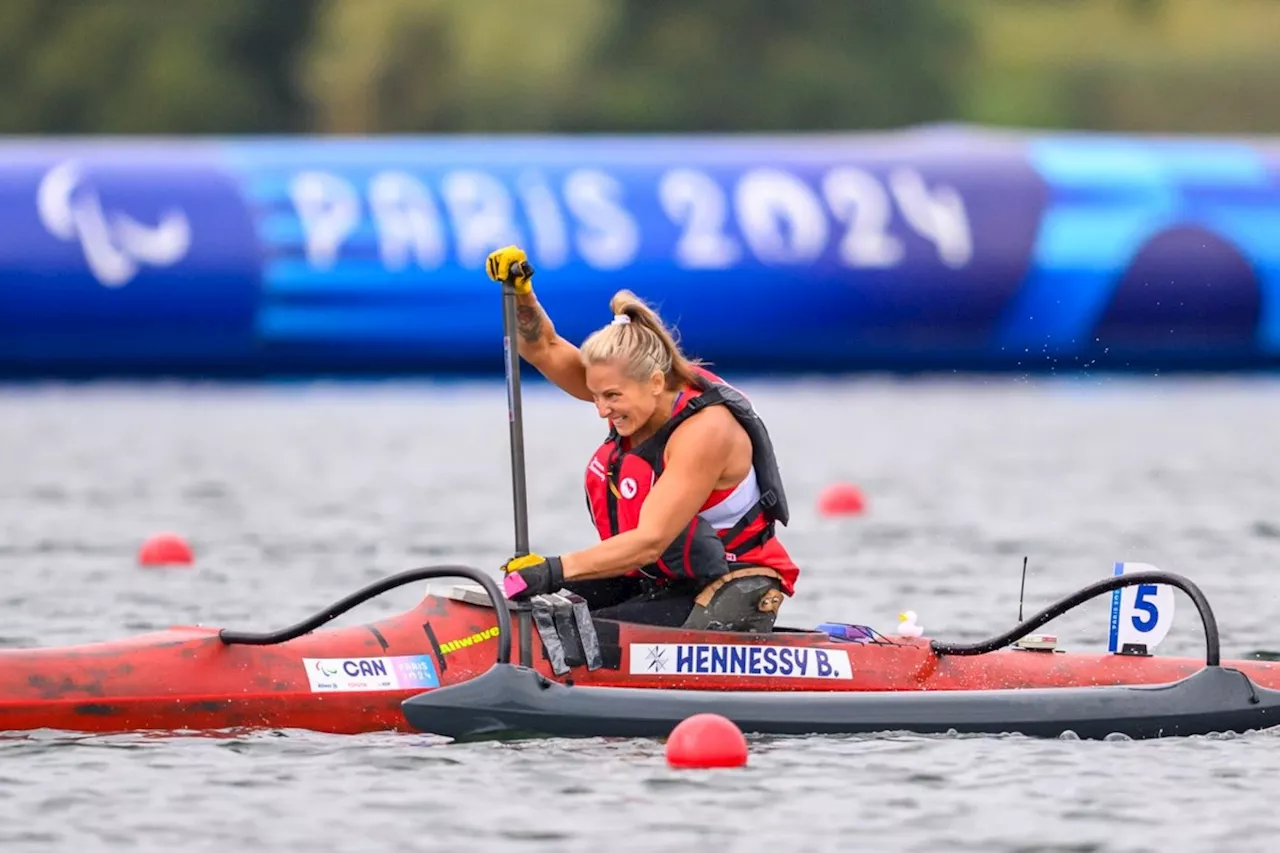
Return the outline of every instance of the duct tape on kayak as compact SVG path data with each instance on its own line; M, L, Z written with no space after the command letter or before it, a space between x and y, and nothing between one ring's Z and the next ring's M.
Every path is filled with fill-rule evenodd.
M1113 590L1108 652L1124 654L1149 654L1166 636L1174 621L1175 611L1174 587L1162 584L1141 584ZM1114 575L1145 571L1158 571L1157 567L1147 563L1129 562L1115 562Z

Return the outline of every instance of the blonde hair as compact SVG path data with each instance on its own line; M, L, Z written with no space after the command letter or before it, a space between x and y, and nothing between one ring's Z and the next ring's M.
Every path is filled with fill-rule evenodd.
M648 379L655 370L664 374L667 389L673 390L689 385L697 386L702 383L694 368L700 361L688 359L680 350L675 339L655 310L629 290L619 290L612 298L610 304L616 320L592 333L580 346L581 360L584 366L606 363L621 362L626 365L628 376L637 381Z

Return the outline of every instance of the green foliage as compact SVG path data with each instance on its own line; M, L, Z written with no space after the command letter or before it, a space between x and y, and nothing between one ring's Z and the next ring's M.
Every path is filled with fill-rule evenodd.
M0 4L0 133L496 132L511 131L687 132L855 130L948 120L1012 125L1154 131L1266 132L1280 129L1280 0L3 0Z
M548 130L655 131L827 129L891 125L952 115L959 92L955 71L966 57L965 21L943 0L861 0L851 3L811 0L568 0L516 3L506 0L381 0L375 3L329 0L321 11L319 34L309 59L310 94L318 106L322 127L349 132L379 130Z
M180 133L282 131L304 128L308 117L291 78L295 54L308 37L315 0L4 0L0 5L0 79L6 81L0 103L0 132L65 133Z
M575 129L640 131L827 130L878 127L955 117L968 45L966 23L954 3L925 0L861 0L852 3L827 0L737 0L717 3L680 0L620 0L617 24L599 46L565 126Z
M1280 53L1275 49L1280 26L1280 2L1270 0L970 0L978 46L963 113L970 122L1126 131L1236 133L1280 131Z
M572 103L586 67L586 60L600 33L609 31L613 3L605 0L431 0L326 0L319 11L316 37L305 60L304 76L319 130L342 132L555 130L557 119Z

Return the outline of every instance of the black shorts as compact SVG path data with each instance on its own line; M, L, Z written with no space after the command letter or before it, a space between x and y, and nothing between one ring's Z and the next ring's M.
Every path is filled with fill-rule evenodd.
M681 627L692 613L696 596L706 586L707 580L674 580L658 586L649 578L624 576L604 579L567 582L563 587L582 596L594 617L612 620L669 627Z

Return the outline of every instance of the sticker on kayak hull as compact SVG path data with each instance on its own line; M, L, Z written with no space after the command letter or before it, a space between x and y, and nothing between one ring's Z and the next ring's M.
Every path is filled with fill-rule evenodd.
M439 679L433 658L429 655L352 658L302 658L312 692L366 692L438 687Z
M483 631L477 632L465 637L440 644L441 653L445 655L476 645L497 637L499 632L499 628L495 626Z
M683 675L750 676L775 678L852 679L852 667L847 652L842 650L782 646L735 644L647 644L633 643L629 645L630 673L640 675Z

